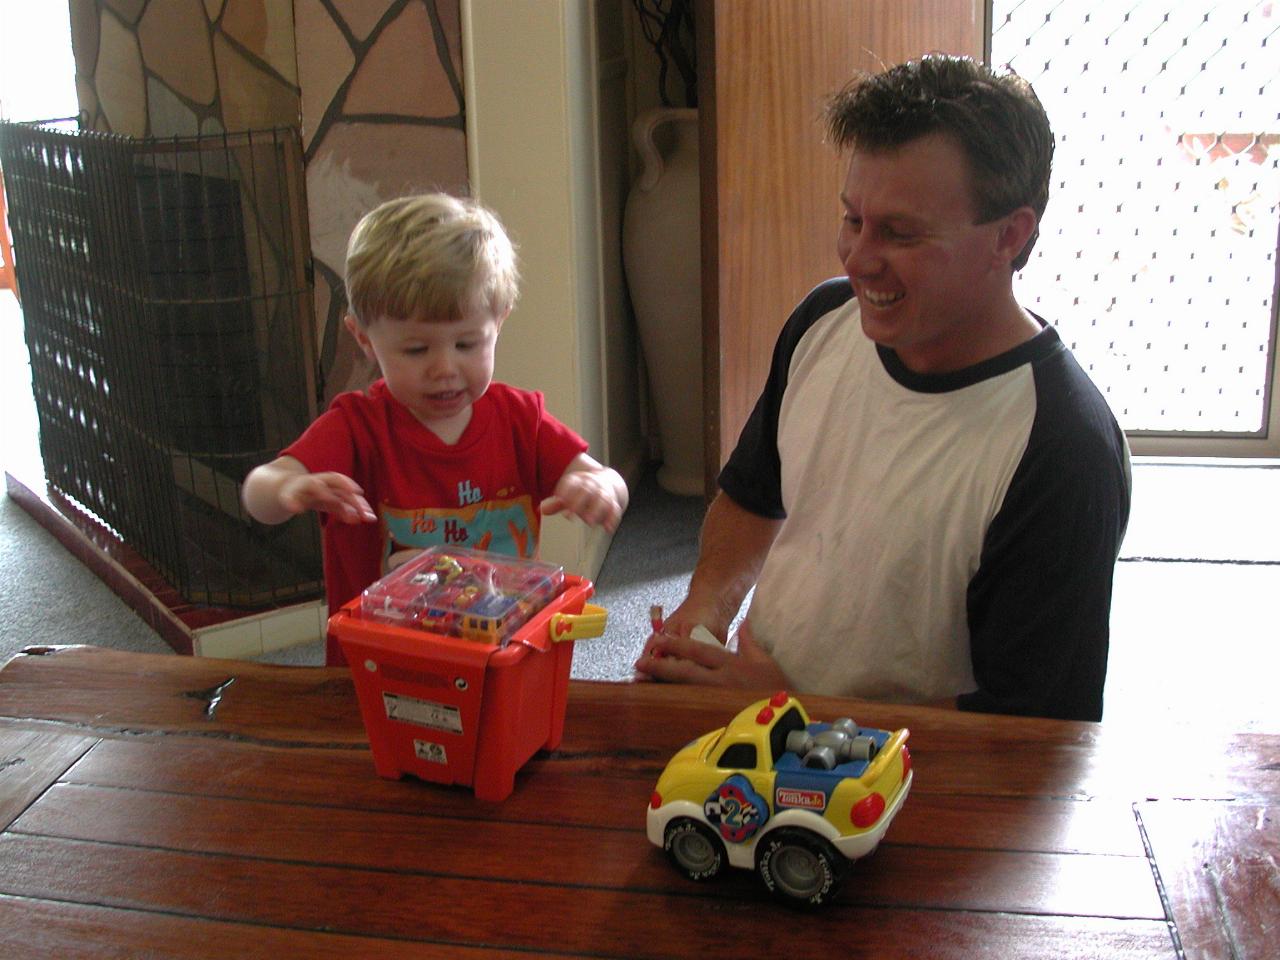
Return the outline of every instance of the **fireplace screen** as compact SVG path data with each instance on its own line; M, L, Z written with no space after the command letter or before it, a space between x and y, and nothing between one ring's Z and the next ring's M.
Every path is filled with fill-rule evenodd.
M272 528L253 523L239 505L239 485L250 468L275 456L315 415L313 324L300 150L295 131L283 130L159 140L0 123L0 165L4 171L46 476L51 490L94 516L157 570L188 602L252 608L321 595L322 581L318 532L310 516Z

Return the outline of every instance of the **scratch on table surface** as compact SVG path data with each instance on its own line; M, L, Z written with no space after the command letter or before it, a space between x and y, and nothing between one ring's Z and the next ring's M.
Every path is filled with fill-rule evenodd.
M1211 863L1204 863L1205 869L1214 896L1216 912L1232 960L1238 960L1242 957L1232 925L1230 916L1225 897L1222 890L1218 872Z
M217 710L227 689L234 683L236 678L232 676L220 683L206 689L186 692L184 696L194 699L206 701L204 713L205 719L214 719Z
M1174 918L1171 900L1155 856L1150 837L1138 803L1134 802L1131 806L1145 854L1154 879L1158 897L1164 913L1166 926L1172 942L1176 956L1181 960L1185 960L1186 954L1181 939L1181 935Z
M24 724L61 733L73 731L82 735L120 739L161 739L173 736L193 737L208 740L249 744L274 748L318 750L369 751L369 745L365 739L345 740L294 739L277 736L264 736L242 730L213 728L197 730L181 725L143 726L94 722L93 720L31 717L21 719Z

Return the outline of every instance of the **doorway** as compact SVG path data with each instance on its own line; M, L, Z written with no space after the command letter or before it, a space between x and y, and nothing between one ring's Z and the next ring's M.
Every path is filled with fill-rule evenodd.
M33 4L26 0L0 0L0 119L27 121L58 119L74 116L78 111L68 9L62 4ZM0 288L0 353L3 357L5 409L10 413L6 436L5 469L23 478L43 475L37 440L38 430L33 397L28 353L23 334L23 316L14 291Z
M65 3L34 4L26 0L0 0L0 119L19 121L47 120L74 116L79 110L74 81L75 71L71 42L69 13Z

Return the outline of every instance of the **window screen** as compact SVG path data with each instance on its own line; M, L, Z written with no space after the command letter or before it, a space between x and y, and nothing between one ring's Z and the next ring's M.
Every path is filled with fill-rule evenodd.
M1107 397L1123 427L1132 431L1249 435L1264 431L1273 358L1280 165L1280 83L1280 5L1267 2L1095 2L1091 0L993 0L991 63L1011 66L1033 84L1049 114L1057 142L1050 199L1037 248L1016 283L1020 301L1054 325Z

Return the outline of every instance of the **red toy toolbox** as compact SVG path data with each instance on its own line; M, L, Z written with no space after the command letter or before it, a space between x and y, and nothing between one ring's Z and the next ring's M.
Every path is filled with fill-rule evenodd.
M407 773L435 783L469 785L480 800L501 801L513 790L515 772L540 749L555 749L562 737L573 641L603 634L607 613L601 608L586 604L594 586L587 580L566 574L562 591L517 630L505 647L361 618L361 598L354 599L329 618L329 629L339 640L351 670L377 774L395 780Z

